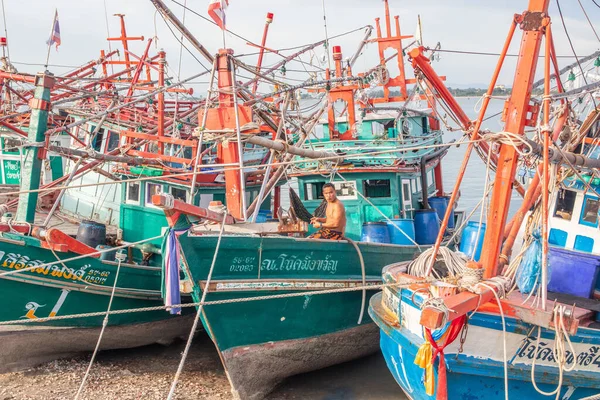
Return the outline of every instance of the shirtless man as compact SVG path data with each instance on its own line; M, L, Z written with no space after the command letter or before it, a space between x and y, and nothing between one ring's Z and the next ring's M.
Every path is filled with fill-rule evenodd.
M346 215L344 206L341 201L337 199L335 188L332 183L326 183L322 189L324 198L327 202L326 217L322 218L312 217L311 222L312 226L320 230L309 237L313 238L336 240L342 240L345 232L346 220Z

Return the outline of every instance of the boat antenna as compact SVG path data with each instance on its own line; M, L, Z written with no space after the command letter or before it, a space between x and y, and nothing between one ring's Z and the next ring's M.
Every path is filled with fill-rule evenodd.
M2 0L2 12L4 27L5 34L6 44L5 46L2 46L3 56L7 57L10 61L10 56L8 42L8 36L6 18L5 8L4 4L4 0ZM5 51L5 47L6 49L6 54Z
M328 65L328 67L331 71L331 59L329 49L328 33L326 15L325 0L322 0L323 16L324 23L325 37L325 46L327 57Z

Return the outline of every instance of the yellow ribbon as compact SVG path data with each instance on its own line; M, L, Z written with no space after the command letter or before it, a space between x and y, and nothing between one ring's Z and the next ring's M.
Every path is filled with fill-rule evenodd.
M431 344L426 341L420 347L415 357L414 363L425 370L424 386L426 390L426 394L429 396L433 396L435 389L435 385L434 370L432 356L433 349Z

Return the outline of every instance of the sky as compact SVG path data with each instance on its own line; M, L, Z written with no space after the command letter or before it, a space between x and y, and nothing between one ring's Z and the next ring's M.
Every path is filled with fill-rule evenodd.
M55 8L58 12L62 43L58 50L51 49L49 70L59 75L100 56L100 49L108 49L107 36L119 36L120 28L116 13L125 14L128 35L158 39L152 47L152 53L162 47L166 52L171 75L176 75L181 62L181 78L203 71L209 64L186 42L187 46L202 63L203 66L184 49L180 60L179 34L173 35L149 0L2 0L5 12L0 31L7 30L11 60L19 71L34 73L42 70L47 52L46 41L49 37ZM369 24L374 26L375 17L384 17L383 0L229 0L227 28L255 43L260 43L266 12L274 12L274 20L270 27L266 47L276 49L303 45L324 39L324 6L329 37L352 31ZM514 14L523 12L527 7L527 0L390 0L391 15L399 15L402 33L408 35L415 34L418 14L421 18L424 45L434 47L439 41L442 49L499 53L501 49ZM443 53L433 66L439 74L447 76L448 85L458 87L485 87L489 81L498 57ZM586 19L579 4L583 5L591 21L600 33L600 9L590 0L560 0L567 28L578 56L584 56L600 49L600 43ZM224 44L221 32L217 27L186 10L185 25L210 52L214 53ZM550 12L558 55L572 56L557 9L556 0L551 0ZM182 20L185 10L178 2L206 17L209 0L162 0ZM364 34L362 30L331 40L331 45L341 45L345 58L353 54ZM372 67L377 61L375 44L370 44L353 70L360 71ZM256 53L256 49L227 32L225 39L228 46L238 54ZM498 83L512 87L516 57L506 62ZM141 54L147 42L138 41L129 45L134 53ZM518 28L510 52L517 53L522 32ZM267 54L263 65L270 65L280 60L279 55ZM316 64L326 51L322 46L314 52L312 62ZM196 93L206 90L203 78L195 86ZM243 57L248 64L255 65L256 55ZM561 66L573 62L575 58L560 58ZM289 64L288 69L302 68L300 64ZM308 54L302 60L311 61ZM118 45L112 41L113 50Z

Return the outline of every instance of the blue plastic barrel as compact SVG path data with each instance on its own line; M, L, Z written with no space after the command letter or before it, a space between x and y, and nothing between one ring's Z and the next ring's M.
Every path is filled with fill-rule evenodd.
M434 244L439 232L439 220L436 211L433 209L429 209L425 210L415 210L414 213L415 239L417 243L425 245L430 244Z
M115 261L115 258L116 250L112 251L111 251L100 253L99 258L100 260L105 261ZM105 245L97 245L95 248L96 250L101 251L108 250L113 248L113 246Z
M260 209L257 216L256 222L265 222L272 217L271 210L267 209Z
M432 197L428 199L429 204L436 212L441 222L445 215L446 211L448 207L450 196L439 196L437 197ZM454 210L452 210L450 216L447 226L448 229L452 229L455 227L454 220L455 216L454 215Z
M592 297L593 292L600 265L600 256L551 246L549 250L548 260L549 280L547 287L549 291L570 294L575 296L588 298Z
M361 241L365 242L380 243L390 243L390 237L387 224L386 222L364 222L362 228Z
M414 245L415 237L415 232L414 221L411 219L393 219L387 222L388 226L388 230L390 238L390 242L394 244L403 245ZM396 228L396 227L403 231L401 232ZM406 234L401 233L403 232Z
M95 249L98 245L106 245L106 226L103 224L87 220L83 220L79 226L76 237L77 240Z
M479 229L479 222L469 221L463 231L461 236L461 240L459 250L470 258L473 257L474 261L479 261L481 255L481 251L485 234L486 228L486 224L482 222L481 229Z

